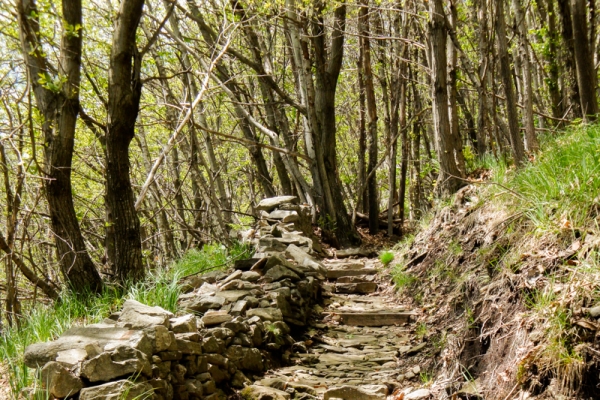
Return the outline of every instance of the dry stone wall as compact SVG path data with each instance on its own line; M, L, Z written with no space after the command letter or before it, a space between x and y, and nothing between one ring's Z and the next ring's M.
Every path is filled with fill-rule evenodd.
M227 273L219 271L188 278L184 284L184 293L179 300L183 314L175 315L159 307L152 307L127 299L121 311L98 324L71 328L55 341L33 344L25 350L25 364L32 368L40 368L43 385L53 398L86 400L97 399L222 399L229 388L242 388L268 369L285 362L295 341L291 334L292 329L302 328L307 324L313 306L319 300L322 280L326 278L326 271L316 257L320 251L319 242L313 238L309 208L296 204L296 197L284 196L263 200L258 206L260 217L252 239L257 249L252 259L235 262L235 268Z

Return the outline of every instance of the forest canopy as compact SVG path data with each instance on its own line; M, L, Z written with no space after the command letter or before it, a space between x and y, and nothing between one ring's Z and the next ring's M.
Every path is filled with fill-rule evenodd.
M76 0L0 0L0 39L0 245L7 316L20 312L20 298L39 292L55 300L66 286L78 292L99 292L107 281L124 285L141 280L148 271L167 266L191 249L210 243L231 243L239 232L252 226L255 206L261 198L292 194L313 208L313 221L324 239L336 247L360 243L359 224L366 223L371 234L403 235L411 221L418 221L436 197L452 194L478 175L478 168L491 158L511 160L516 169L535 158L542 138L575 121L593 121L597 113L598 21L595 1L575 0L498 1L474 0L321 1L317 0L234 1Z

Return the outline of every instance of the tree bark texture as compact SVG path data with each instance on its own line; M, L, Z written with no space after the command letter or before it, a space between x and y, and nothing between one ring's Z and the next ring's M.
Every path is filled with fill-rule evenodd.
M596 94L596 70L593 62L594 58L590 50L590 45L588 37L588 30L586 6L586 0L570 0L572 18L574 51L576 63L577 76L582 114L586 120L595 120L598 110L598 106Z
M59 68L51 67L43 53L39 37L39 24L36 6L32 0L18 0L17 7L22 47L37 105L44 119L42 127L44 142L44 185L57 252L57 256L62 273L69 286L78 293L99 292L102 287L102 280L87 251L81 232L74 206L72 190L71 175L76 123L79 110L79 95L82 37L82 9L80 0L63 0L63 27ZM59 74L55 77L53 71Z
M443 194L451 194L458 190L463 184L461 180L462 174L458 167L454 153L454 144L449 120L448 109L447 59L447 35L443 4L441 0L433 0L429 2L430 10L429 35L431 50L432 89L435 147L439 164L438 191Z
M140 222L134 205L135 201L130 175L129 146L135 134L135 126L138 114L142 85L140 77L141 57L136 46L136 35L145 0L123 0L118 13L113 34L110 58L108 90L108 119L106 139L106 228L106 244L109 266L117 281L121 283L135 282L143 279L145 272L142 261Z
M507 113L509 126L509 138L515 164L520 166L524 161L524 151L523 142L521 138L518 117L515 92L510 64L506 34L506 29L504 9L504 1L496 1L496 34L498 45L498 54L500 66L500 73L505 92Z
M369 230L370 234L377 234L379 230L379 223L378 219L379 211L378 188L375 170L377 166L378 150L378 140L377 123L378 119L371 61L369 14L369 4L368 0L362 0L359 15L359 32L362 51L362 56L361 65L364 82L367 115L368 119L367 123L368 129L368 153L367 176L369 176L367 184L369 211ZM395 159L390 161L395 164Z

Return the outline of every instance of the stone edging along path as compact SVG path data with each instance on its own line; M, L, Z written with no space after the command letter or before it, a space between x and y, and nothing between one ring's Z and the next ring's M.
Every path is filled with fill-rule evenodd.
M419 374L418 366L399 371L401 355L417 353L421 348L410 345L409 330L404 327L414 316L380 294L387 284L378 281L376 260L319 260L320 244L313 236L309 208L295 204L296 197L283 196L264 200L258 205L261 215L255 234L256 253L253 258L236 262L233 273L215 272L187 278L179 307L191 313L177 316L159 307L150 307L132 300L126 301L122 310L99 324L71 328L55 341L33 344L25 350L25 365L40 369L43 383L54 398L99 399L226 399L228 394L248 399L345 399L352 400L397 398L400 393L408 400L430 398L429 390L414 390L409 386L400 392L401 386ZM361 252L338 252L338 257ZM301 334L308 335L308 340L299 340Z

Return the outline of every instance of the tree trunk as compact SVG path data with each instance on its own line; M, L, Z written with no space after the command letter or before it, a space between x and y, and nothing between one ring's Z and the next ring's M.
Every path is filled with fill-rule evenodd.
M490 110L488 106L490 103L487 86L490 74L489 67L490 63L489 50L489 40L488 17L486 0L478 0L477 18L479 26L479 53L481 60L479 71L479 80L480 84L478 88L478 105L477 138L477 155L482 156L486 153L487 149L486 144L489 136L491 139L490 124Z
M586 6L586 0L570 0L571 6L574 50L576 63L577 76L582 114L586 120L595 120L598 112L598 106L596 94L596 71L593 62L593 57L590 51L590 45L588 37L588 30Z
M326 47L323 14L324 2L315 1L313 15L309 18L308 27L298 21L296 4L294 0L287 0L289 28L293 56L298 69L297 74L301 97L307 111L305 135L306 154L313 160L310 166L315 194L315 202L319 210L326 240L330 241L337 245L347 245L359 242L358 235L345 206L337 165L336 141L335 96L339 74L342 66L346 16L346 7L344 3L334 10L333 31L330 45ZM302 26L309 33L301 36L299 30ZM310 52L313 56L311 60Z
M507 44L505 19L504 10L504 1L496 1L496 34L498 45L498 54L500 66L500 72L504 88L506 100L506 107L509 125L509 137L515 165L521 165L524 161L524 153L523 142L521 139L516 102L516 98L514 89Z
M429 2L430 10L429 35L431 50L430 65L433 73L432 80L433 117L434 123L435 148L438 158L440 170L437 184L438 191L442 194L451 194L457 191L463 185L462 174L458 167L454 153L454 146L448 113L447 57L447 34L443 4L441 0L433 0Z
M379 223L378 219L379 211L378 188L375 170L377 166L378 157L377 108L371 64L371 56L369 34L370 36L369 9L368 0L362 0L359 15L359 31L362 54L361 66L365 89L366 106L368 119L368 156L367 175L368 179L367 183L369 211L369 233L373 235L378 233L379 229ZM395 159L390 161L395 164Z
M365 185L366 179L366 155L367 151L366 140L366 104L364 79L361 66L363 57L362 54L363 50L362 46L359 46L358 76L359 100L359 129L358 152L358 172L357 189L359 190ZM364 213L367 213L368 207L368 195L367 191L364 191L358 200L359 204L358 210Z
M450 129L453 145L453 149L456 165L463 175L466 173L464 156L462 150L462 141L460 133L457 99L457 67L458 58L457 49L451 41L447 41L448 55L448 108ZM450 1L450 16L449 21L453 29L456 30L456 24L458 20L458 12L455 4L456 0Z
M17 4L20 32L23 51L28 67L30 79L39 109L44 118L42 129L44 136L44 168L46 176L44 184L57 251L57 257L64 277L70 287L79 294L89 291L97 293L102 290L102 280L86 249L75 210L72 192L71 173L77 116L79 111L79 96L82 36L79 30L76 35L71 31L82 24L82 9L80 0L62 0L63 26L61 46L60 64L58 70L50 66L42 51L39 35L39 24L35 2L29 0L19 0ZM58 83L59 77L53 76L53 71L58 71L60 77L64 77L66 81Z
M558 46L559 38L554 0L542 0L536 2L543 22L546 22L548 27L548 45L547 50L544 54L548 72L548 77L546 80L550 97L553 118L562 118L564 110L560 93L559 81L560 71Z
M570 0L558 0L559 11L561 16L561 32L564 44L567 51L564 57L565 67L567 71L567 75L566 79L568 83L567 88L574 118L582 118L583 116L581 108L580 93L577 77L576 67L572 19L571 14Z
M529 49L527 36L528 30L524 11L522 6L518 0L513 0L513 6L515 13L517 31L519 38L519 56L521 60L523 83L522 94L524 110L523 109L525 130L525 150L530 153L535 153L540 149L535 130L533 108L532 70L531 66Z
M134 205L135 200L130 178L129 146L135 134L135 125L138 115L142 84L140 77L141 57L136 46L136 35L145 0L123 0L117 18L113 34L109 68L108 97L108 119L106 139L106 195L105 199L107 215L106 244L110 269L117 281L123 284L134 282L143 279L145 272L142 261L140 222Z

